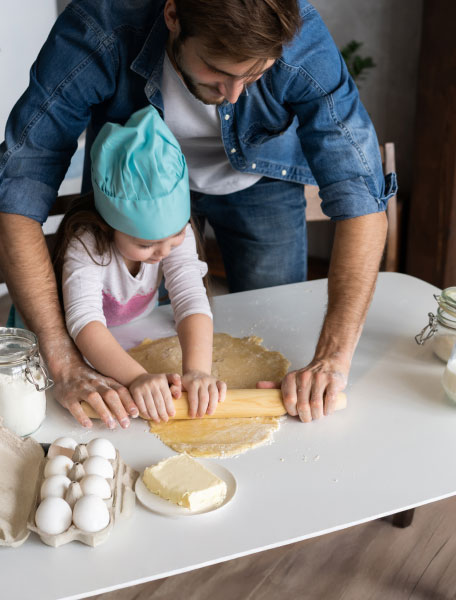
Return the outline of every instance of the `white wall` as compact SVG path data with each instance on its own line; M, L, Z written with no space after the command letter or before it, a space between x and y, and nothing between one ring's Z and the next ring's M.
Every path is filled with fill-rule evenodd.
M44 42L57 16L57 6L55 0L0 0L0 140L4 140L4 132L7 118L12 108L28 85L30 67Z
M401 192L406 195L410 192L412 172L413 133L414 127L418 60L420 44L422 8L423 0L313 0L313 3L320 13L340 48L353 39L364 43L360 54L372 56L377 66L368 73L365 81L360 82L360 91L361 97L376 127L380 143L390 141L396 143L397 167Z

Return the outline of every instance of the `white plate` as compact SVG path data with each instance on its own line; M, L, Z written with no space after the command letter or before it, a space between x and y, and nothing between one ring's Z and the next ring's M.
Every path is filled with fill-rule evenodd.
M136 496L145 507L154 512L167 516L175 517L182 516L192 516L213 511L221 508L233 499L237 486L235 478L230 471L216 462L206 459L198 459L198 462L208 469L215 475L226 482L227 486L227 494L222 504L216 507L203 509L195 511L177 505L170 501L164 499L149 491L142 480L142 473L138 478L135 487Z

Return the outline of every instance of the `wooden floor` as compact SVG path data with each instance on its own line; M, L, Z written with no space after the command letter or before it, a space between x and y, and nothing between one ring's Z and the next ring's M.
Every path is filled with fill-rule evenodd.
M391 518L379 520L321 537L189 572L184 574L96 596L97 600L293 600L445 600L456 599L456 497L417 508L412 525L404 530L391 526Z

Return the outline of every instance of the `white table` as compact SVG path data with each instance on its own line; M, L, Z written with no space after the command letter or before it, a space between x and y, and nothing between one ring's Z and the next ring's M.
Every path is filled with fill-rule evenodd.
M445 398L440 382L444 366L427 347L417 347L413 336L426 324L428 311L434 310L436 288L417 279L399 274L381 274L374 298L354 360L348 388L349 408L330 417L305 425L290 417L275 435L275 443L223 461L238 481L237 497L223 509L204 515L173 519L151 513L138 503L131 519L118 522L107 543L94 549L76 542L54 549L46 546L33 534L19 549L0 549L1 596L8 600L80 598L171 575L334 531L456 494L456 407ZM311 358L325 308L326 280L310 282L214 298L215 330L238 336L253 334L263 337L265 346L283 352L297 368ZM78 427L64 410L52 403L47 420L34 438L43 443L68 434L82 443L98 435L107 435L119 449L125 461L138 470L173 453L147 431L146 423L135 420L129 430L110 433L97 424L90 433ZM112 330L126 348L146 337L172 334L172 321L169 307L163 307L147 320Z

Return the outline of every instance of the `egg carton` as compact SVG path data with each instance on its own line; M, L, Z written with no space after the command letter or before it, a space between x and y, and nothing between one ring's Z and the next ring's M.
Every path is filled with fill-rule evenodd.
M15 547L24 543L31 531L35 532L46 545L57 547L76 540L93 547L102 543L106 540L118 519L130 517L135 504L134 485L139 473L125 464L116 449L116 458L110 461L113 467L114 476L110 482L112 495L110 499L104 501L108 508L110 518L109 523L105 528L95 533L89 533L81 530L73 524L64 532L56 535L50 535L40 530L35 523L35 514L40 502L40 491L44 476L45 467L48 460L45 456L41 445L31 438L23 439L0 425L0 462L2 466L0 477L0 545ZM80 444L75 449L73 456L77 465L87 457L86 444ZM7 463L11 466L8 470L2 467ZM75 468L76 478L82 476Z

